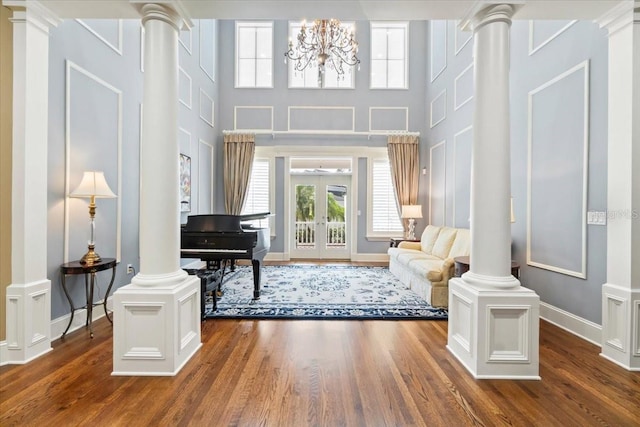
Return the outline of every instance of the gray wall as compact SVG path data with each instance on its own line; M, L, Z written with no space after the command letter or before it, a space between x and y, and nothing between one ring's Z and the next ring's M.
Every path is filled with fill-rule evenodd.
M64 262L78 259L87 251L88 225L88 199L66 199L66 193L75 190L84 170L103 170L110 188L118 195L117 199L98 199L96 203L96 250L103 258L121 255L113 290L130 282L132 276L126 275L126 264L132 264L138 271L139 261L138 226L139 222L140 115L142 99L141 29L139 20L85 20L83 24L75 20L65 20L50 32L48 191L48 276L52 281L52 319L69 313L69 306L60 286L59 265ZM181 37L191 53L181 44L179 50L181 68L186 72L181 75L181 100L189 99L189 88L185 74L191 77L191 109L181 103L179 110L179 125L182 130L177 136L182 153L192 156L192 194L191 213L209 213L212 204L210 179L202 185L197 177L212 176L211 151L201 140L215 145L214 129L200 117L214 114L205 102L200 106L200 89L204 90L217 106L218 88L208 75L217 76L214 44L216 30L215 21L206 21L202 33L197 20L190 34L184 32ZM76 305L83 306L84 288L81 277L69 276L67 283ZM111 273L98 273L99 295L103 296ZM122 218L118 228L118 214Z
M601 286L606 280L606 226L586 225L586 210L604 211L606 207L607 143L607 38L605 32L589 22L549 21L514 21L511 31L511 130L512 192L516 222L512 224L513 256L521 266L522 284L535 290L543 302L597 323L601 323ZM428 55L427 69L440 70L447 64L441 74L427 84L428 115L432 114L435 125L427 130L421 157L430 155L431 195L429 201L433 223L468 228L470 163L472 136L473 99L467 101L473 93L472 40L462 48L463 42L469 35L459 31L453 22L438 22L427 31L434 55ZM531 92L531 115L528 106Z

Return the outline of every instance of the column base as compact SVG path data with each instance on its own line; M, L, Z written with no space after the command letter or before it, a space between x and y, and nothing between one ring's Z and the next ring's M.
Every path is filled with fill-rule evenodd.
M0 364L25 364L52 350L51 343L51 281L46 279L24 284L11 284L6 291L6 343L6 360L0 360Z
M540 380L539 371L539 296L531 290L521 287L506 290L500 289L490 289L470 284L459 278L454 278L449 281L449 294L448 349L476 379L493 379Z
M188 276L176 286L142 286L131 284L120 288L113 294L114 316L114 330L113 369L112 376L175 376L202 345L200 323L200 281L197 276Z
M640 371L640 288L631 289L607 283L602 286L602 341L601 356L631 371Z

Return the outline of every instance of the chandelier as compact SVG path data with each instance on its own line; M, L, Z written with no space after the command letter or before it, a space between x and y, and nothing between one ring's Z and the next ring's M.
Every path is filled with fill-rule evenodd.
M293 64L294 70L301 72L311 64L317 63L318 69L318 80L319 86L323 86L324 75L326 66L336 71L339 79L344 79L344 65L351 66L359 65L360 61L356 55L358 51L358 44L354 37L353 28L349 31L341 25L340 21L336 19L316 19L309 28L303 21L295 46L293 40L289 40L289 49L285 54L285 64L289 60L295 61Z

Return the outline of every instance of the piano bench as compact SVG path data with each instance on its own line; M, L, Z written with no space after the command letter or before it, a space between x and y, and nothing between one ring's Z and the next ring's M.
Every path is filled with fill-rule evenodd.
M222 270L208 270L203 268L201 269L183 269L190 275L196 275L200 278L201 290L201 318L205 320L205 310L206 294L211 291L212 305L212 311L217 311L217 294L220 289L222 280L223 273Z

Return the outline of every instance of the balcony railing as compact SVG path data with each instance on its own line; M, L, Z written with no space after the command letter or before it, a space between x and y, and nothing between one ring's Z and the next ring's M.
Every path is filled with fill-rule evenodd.
M316 233L317 225L315 221L297 221L295 224L296 249L314 249L316 246ZM344 248L346 245L346 224L344 221L338 222L334 221L326 222L326 248Z

